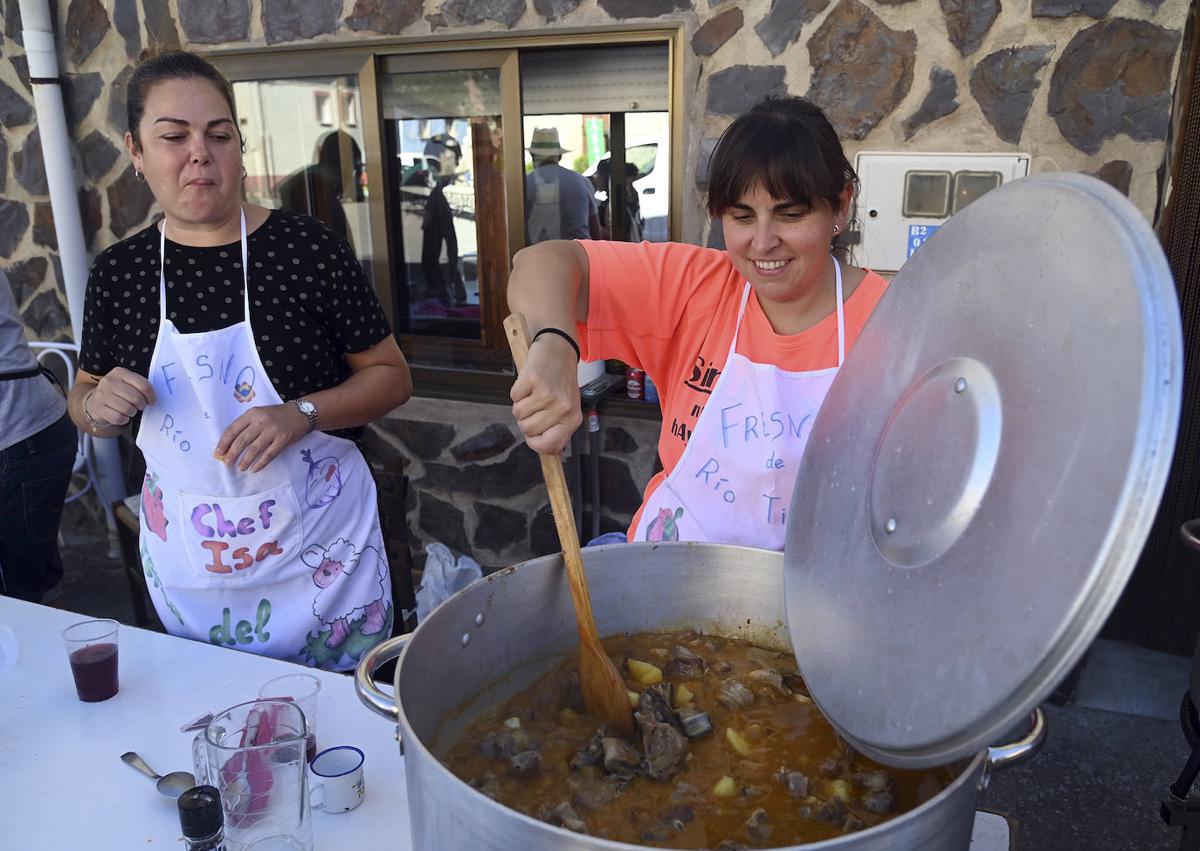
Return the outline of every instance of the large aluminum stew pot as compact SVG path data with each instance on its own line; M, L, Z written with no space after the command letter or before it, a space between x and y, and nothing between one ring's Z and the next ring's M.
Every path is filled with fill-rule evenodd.
M631 849L642 847L584 836L535 820L494 802L453 775L438 759L482 712L509 699L578 648L578 635L561 555L554 555L518 564L476 582L446 602L412 633L383 643L364 656L356 672L357 693L368 707L397 722L407 781L413 844L415 851L475 851ZM715 544L674 543L617 545L584 549L583 555L599 634L696 629L776 648L789 647L783 596L783 555L778 552ZM984 787L989 770L1019 761L1038 749L1044 730L1039 717L1025 741L975 754L947 789L917 808L868 830L803 846L806 851L821 849L963 851L969 847L978 792ZM397 655L394 698L383 693L371 680L374 669Z

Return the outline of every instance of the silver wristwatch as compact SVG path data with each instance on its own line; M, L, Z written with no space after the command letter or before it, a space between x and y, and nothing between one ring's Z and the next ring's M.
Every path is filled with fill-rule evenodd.
M291 402L299 411L307 417L308 421L308 430L310 433L317 428L317 408L313 402L305 398L296 399Z

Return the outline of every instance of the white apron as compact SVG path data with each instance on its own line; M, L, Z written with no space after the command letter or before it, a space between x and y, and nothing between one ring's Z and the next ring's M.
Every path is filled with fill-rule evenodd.
M378 519L375 486L366 463L354 443L316 430L290 445L259 473L243 472L214 458L215 446L227 426L251 407L283 402L265 371L255 345L250 320L246 225L244 211L241 220L244 319L235 325L209 332L182 334L167 317L165 267L165 222L160 242L160 325L148 375L157 400L143 412L137 443L146 458L147 472L142 494L140 551L152 598L163 625L172 634L332 670L349 670L366 650L390 636L393 611L388 566Z
M751 288L748 282L743 291L734 335L724 367L676 467L647 499L633 537L637 541L687 540L741 545L780 550L784 548L787 515L799 463L817 413L845 356L845 340L841 265L834 259L838 350L837 366L821 370L789 372L769 364L754 363L736 351L738 336Z

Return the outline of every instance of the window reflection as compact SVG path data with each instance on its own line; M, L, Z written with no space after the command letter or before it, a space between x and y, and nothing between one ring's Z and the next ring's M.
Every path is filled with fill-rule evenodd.
M369 276L373 268L362 139L355 111L353 124L345 121L347 114L336 111L335 104L357 103L357 81L352 77L337 77L235 82L234 94L246 149L244 160L247 173L245 187L247 201L267 207L289 210L319 218L351 244Z
M526 115L523 122L526 148L526 192L527 244L555 238L590 238L661 242L668 240L669 174L669 114L665 112L585 114L578 113ZM626 139L623 188L614 192L612 177L614 169L610 149L612 127L615 122L620 122ZM599 233L587 226L584 209L565 170L576 172L588 180ZM560 150L557 168L545 165L547 151ZM535 227L528 227L531 219L536 219Z
M387 74L383 87L385 136L390 166L389 189L400 220L394 234L393 275L401 326L412 332L475 338L480 336L482 270L488 264L480 258L481 233L496 230L493 218L500 224L489 251L505 251L500 156L499 74L493 69ZM492 204L483 208L482 198L489 196ZM482 222L477 211L487 209Z

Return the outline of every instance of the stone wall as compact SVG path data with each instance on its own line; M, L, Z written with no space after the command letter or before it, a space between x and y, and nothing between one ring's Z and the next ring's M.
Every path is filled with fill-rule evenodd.
M437 540L457 551L468 553L488 569L560 550L537 456L526 447L507 406L415 398L403 408L370 428L363 450L377 473L403 472L410 482L405 510L410 544L419 568L424 545ZM654 471L658 421L608 417L601 409L599 466L601 531L624 531L641 501L641 490ZM582 539L591 527L591 507L588 503L593 472L586 452L580 452L580 473L585 512ZM575 479L575 465L566 460L569 479Z
M312 42L334 46L351 40L546 31L558 27L626 27L665 22L684 26L684 239L699 243L712 236L702 212L706 157L727 122L766 91L806 94L824 107L838 126L851 156L861 150L1030 153L1033 171L1071 170L1098 173L1129 195L1146 215L1153 218L1187 0L840 0L286 0L58 0L55 6L67 118L73 138L81 209L89 248L94 253L149 222L153 199L135 179L123 148L124 92L132 61L145 46L258 49ZM506 408L415 400L371 432L375 454L409 470L413 541L441 540L491 565L554 549L534 458L518 443ZM1 0L5 13L0 45L0 267L7 271L32 339L69 339L70 332L24 52L17 0ZM606 424L602 477L612 513L604 525L619 528L655 460L653 427L636 421Z

